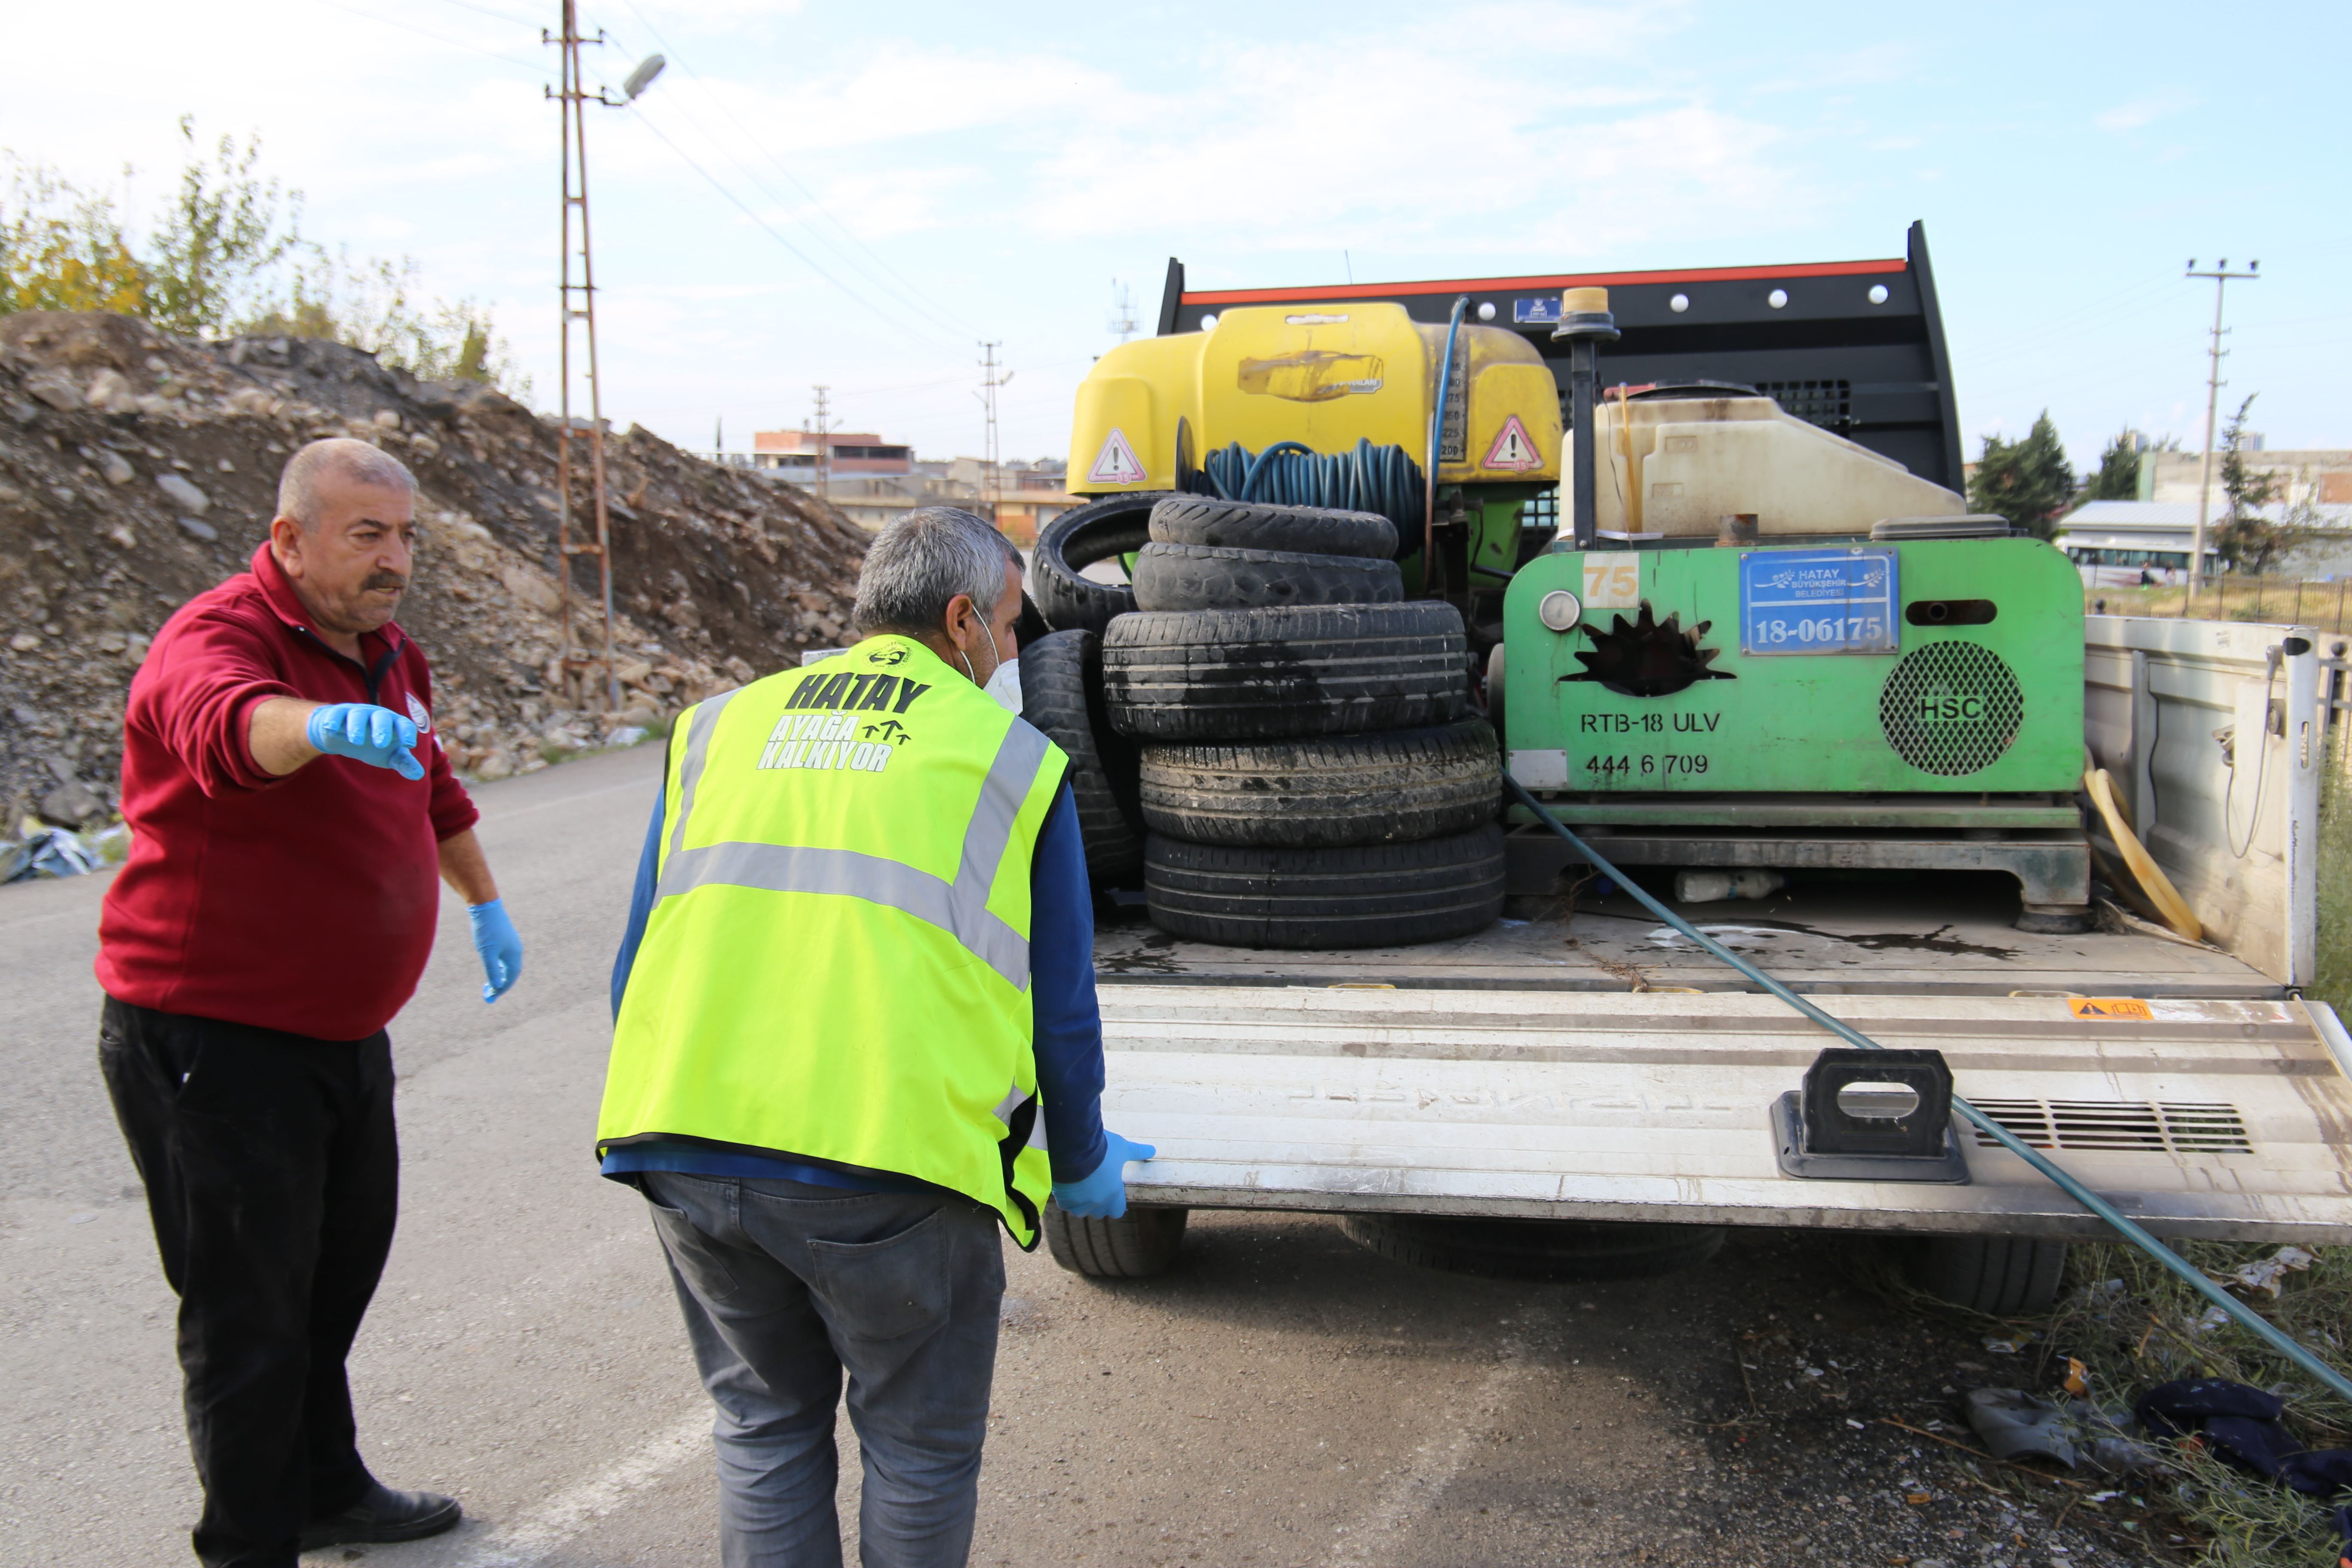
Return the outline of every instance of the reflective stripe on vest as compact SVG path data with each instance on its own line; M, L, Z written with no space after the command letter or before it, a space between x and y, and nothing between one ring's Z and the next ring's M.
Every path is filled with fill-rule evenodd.
M887 636L815 666L715 697L680 718L668 761L656 900L622 1001L597 1127L599 1148L680 1139L723 1151L781 1153L847 1171L901 1173L994 1207L1023 1247L1033 1246L1052 1181L1046 1155L1031 1139L1038 1113L1029 956L1032 861L1069 762L1039 731L1009 714L919 643ZM847 744L851 723L871 726Z
M730 692L696 709L680 772L680 806L656 897L664 900L702 887L725 885L771 891L856 897L901 911L945 931L1016 988L1026 991L1029 979L1029 942L988 909L988 900L1019 813L1048 753L1050 742L1035 729L1017 723L1008 732L989 769L962 842L957 876L952 882L894 860L848 850L730 842L684 849L685 837L711 733Z

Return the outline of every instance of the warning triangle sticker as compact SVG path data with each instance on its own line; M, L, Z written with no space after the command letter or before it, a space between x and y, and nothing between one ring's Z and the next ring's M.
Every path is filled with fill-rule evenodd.
M1486 468L1519 472L1531 471L1544 467L1544 461L1517 416L1514 414L1509 416L1488 450L1481 466Z
M1145 469L1121 429L1113 426L1087 476L1090 483L1126 485L1140 482L1146 479Z

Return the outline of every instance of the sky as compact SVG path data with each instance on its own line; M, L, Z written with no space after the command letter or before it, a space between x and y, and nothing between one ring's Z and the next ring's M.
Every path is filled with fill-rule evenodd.
M1197 289L1900 257L1908 223L1926 221L1969 452L2051 412L2079 469L2123 426L2200 443L2213 285L2183 278L2187 261L2262 262L2260 282L2230 285L2224 411L2259 393L2249 424L2273 447L2352 447L2352 213L2341 105L2352 5L2279 4L2238 13L2187 5L1536 4L853 5L837 0L580 0L591 83L614 84L656 50L669 67L633 107L591 110L588 135L604 413L697 449L804 423L824 384L840 428L876 431L932 458L981 451L982 342L1013 372L1001 395L1002 451L1012 458L1065 455L1075 386L1118 332L1119 289L1149 333L1171 255ZM19 8L0 145L150 209L181 163L177 120L263 140L265 169L304 193L304 229L358 256L414 257L425 291L489 305L541 407L556 404L559 178L551 0L116 0L100 38L77 7Z

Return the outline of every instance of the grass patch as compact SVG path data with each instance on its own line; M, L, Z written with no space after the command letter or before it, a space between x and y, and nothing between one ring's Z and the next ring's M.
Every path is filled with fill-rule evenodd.
M2352 780L2346 776L2346 740L2339 730L2338 739L2324 767L2320 807L2319 840L2315 868L2317 884L2316 947L2314 982L2308 992L2343 1014L2352 1010Z
M1985 1386L2017 1386L2057 1399L2073 1358L2086 1368L2092 1397L2105 1407L2129 1406L2150 1388L2179 1378L2218 1377L2269 1390L2287 1401L2286 1425L2310 1448L2352 1447L2352 1406L2321 1387L2232 1321L2213 1322L2208 1301L2134 1247L2117 1242L2076 1245L2070 1256L2066 1293L2056 1311L2033 1319L1999 1320L1955 1308L1921 1293L1884 1257L1855 1258L1856 1283L1973 1337L2023 1339L2023 1351L1977 1378ZM2336 1568L2340 1543L2331 1523L2332 1506L2277 1485L2233 1468L2200 1446L2158 1444L2158 1468L2119 1479L2048 1471L2048 1479L1956 1454L1944 1455L1975 1484L2044 1508L2095 1508L2100 1521L2116 1525L2123 1512L2142 1514L2139 1536L2158 1561L2190 1561L2209 1568ZM2306 1248L2316 1259L2308 1270L2286 1274L2278 1300L2255 1291L2254 1303L2273 1322L2339 1369L2352 1364L2352 1247ZM2217 1278L2277 1251L2277 1245L2185 1242L2175 1247L2192 1265ZM2122 1493L2101 1506L2091 1500L2107 1488ZM1974 1445L1975 1436L1960 1426L1954 1435Z

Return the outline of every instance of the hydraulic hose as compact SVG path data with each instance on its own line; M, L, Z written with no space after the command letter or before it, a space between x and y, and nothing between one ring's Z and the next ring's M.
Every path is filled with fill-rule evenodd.
M1423 476L1402 447L1392 445L1377 446L1361 437L1352 449L1334 454L1318 454L1297 441L1279 441L1253 455L1236 442L1205 455L1201 474L1212 493L1223 500L1252 500L1371 512L1388 517L1397 528L1401 545L1423 518Z
M1956 1093L1951 1101L1954 1112L2031 1166L2256 1337L2339 1396L2352 1403L2352 1381L2282 1331L2247 1304L2233 1298L2151 1234L1990 1116ZM1507 772L1503 777L1507 791L1576 852L1664 921L1797 1011L1856 1047L1873 1050L1886 1048L1849 1025L1826 1013L1690 924L1635 884L1559 820Z
M1458 333L1469 300L1468 295L1458 296L1452 310L1429 423L1426 468L1424 471L1423 529L1421 575L1424 590L1434 579L1433 543L1434 506L1446 402Z

